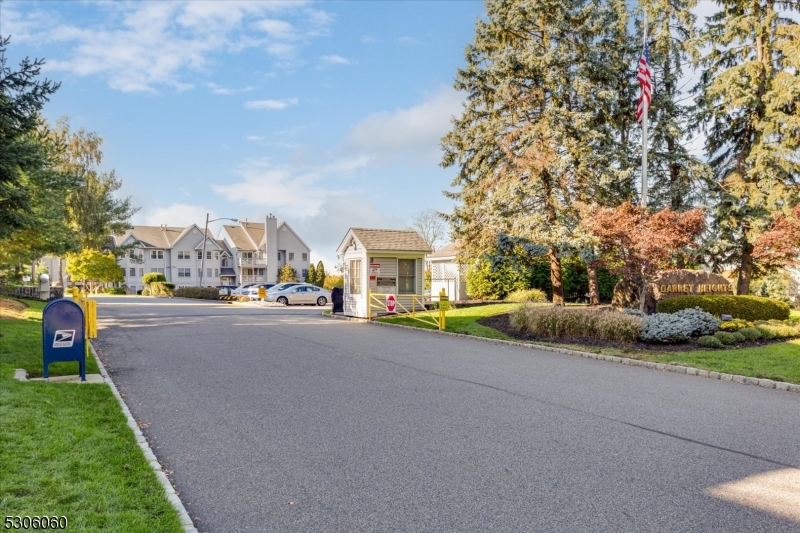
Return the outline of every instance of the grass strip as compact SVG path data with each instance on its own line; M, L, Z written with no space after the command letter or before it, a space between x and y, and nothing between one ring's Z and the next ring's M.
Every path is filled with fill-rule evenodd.
M499 314L508 313L520 305L515 303L507 303L503 304L491 304L446 310L446 331L487 338L511 340L506 334L489 327L476 323L480 319ZM429 329L439 329L431 323L420 321L408 316L397 316L378 320L385 322ZM421 312L417 314L424 318L429 314ZM439 310L429 312L438 317Z
M631 348L602 347L538 341L535 344L649 361L695 367L706 370L793 383L800 383L800 338L763 346L743 348L732 348L721 350L700 350L685 352L648 351ZM519 304L491 304L489 305L448 310L447 315L447 331L494 339L515 340L497 330L477 323L481 318L509 312ZM408 317L399 316L380 319L381 321L429 329L437 329L433 325L421 323Z
M13 378L15 368L24 368L32 375L42 375L41 302L30 302L24 319L0 319L0 404L0 510L4 516L65 516L68 520L68 531L181 532L182 528L175 510L166 498L164 491L137 444L115 397L106 384L59 384L40 382L20 382ZM53 376L79 373L75 362L51 364L50 372ZM87 372L98 372L96 363L91 356L87 362Z

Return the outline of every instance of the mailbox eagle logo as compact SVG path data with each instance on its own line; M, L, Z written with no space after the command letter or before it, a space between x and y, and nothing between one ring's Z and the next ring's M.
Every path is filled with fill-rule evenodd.
M74 342L75 330L57 330L54 335L53 348L65 348L72 347Z

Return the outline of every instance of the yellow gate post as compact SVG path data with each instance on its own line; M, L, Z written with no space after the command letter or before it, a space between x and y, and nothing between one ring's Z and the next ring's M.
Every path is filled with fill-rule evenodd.
M77 287L72 286L71 291L72 297L74 302L78 302L79 298L79 292L77 288Z
M367 304L368 320L371 320L372 316L371 310L372 308L372 295L371 288L368 288L367 300L368 300Z
M449 300L444 288L442 288L439 294L439 330L445 330L446 326L446 312L449 308Z

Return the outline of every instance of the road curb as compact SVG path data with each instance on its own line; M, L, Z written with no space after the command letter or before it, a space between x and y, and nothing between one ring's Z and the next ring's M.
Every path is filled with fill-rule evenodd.
M728 374L691 367L646 361L624 357L612 356L594 353L522 342L487 338L463 334L388 323L353 317L323 313L322 316L329 318L369 324L387 327L402 328L436 334L453 336L478 340L487 342L531 349L535 349L601 361L608 361L625 365L696 376L784 391L800 393L800 384L796 384L738 375Z
M168 500L177 511L184 533L198 533L189 514L162 468L159 462L137 424L126 404L105 368L90 341L89 343L90 350L96 361L101 374L117 399L127 420L127 424L133 431L137 442L150 466L154 471L159 482L164 489Z

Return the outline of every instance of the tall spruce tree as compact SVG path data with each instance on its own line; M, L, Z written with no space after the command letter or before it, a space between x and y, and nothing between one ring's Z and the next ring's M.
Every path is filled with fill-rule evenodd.
M717 201L713 221L713 229L720 237L714 260L717 265L734 264L739 272L737 290L738 294L748 294L755 265L753 261L753 244L759 233L766 228L779 210L787 210L799 200L800 161L797 156L800 145L800 77L800 25L784 15L799 8L797 3L772 0L717 0L721 10L709 18L697 42L698 49L708 50L698 61L705 69L697 87L699 115L707 127L705 149L714 173Z
M689 124L693 119L692 108L688 93L682 86L686 66L691 63L691 47L696 34L696 16L691 12L697 6L697 0L649 0L642 5L648 16L648 41L650 53L650 62L656 84L648 117L649 126L648 175L649 186L648 205L656 210L667 208L680 212L688 210L702 202L707 192L710 173L708 166L690 153L687 147ZM679 267L683 267L683 256L679 260Z
M560 256L576 245L577 212L573 201L589 196L604 156L593 149L606 133L596 128L596 88L589 80L589 63L599 30L597 6L587 0L571 0L555 3L540 1L490 0L486 3L487 19L476 22L475 40L466 47L466 67L458 71L454 87L468 95L463 115L455 119L452 130L443 140L443 167L459 166L459 173L452 185L458 190L444 193L458 203L449 218L455 239L462 241L461 255L475 258L489 251L500 233L530 240L546 247L550 264L554 304L563 304L563 289Z

